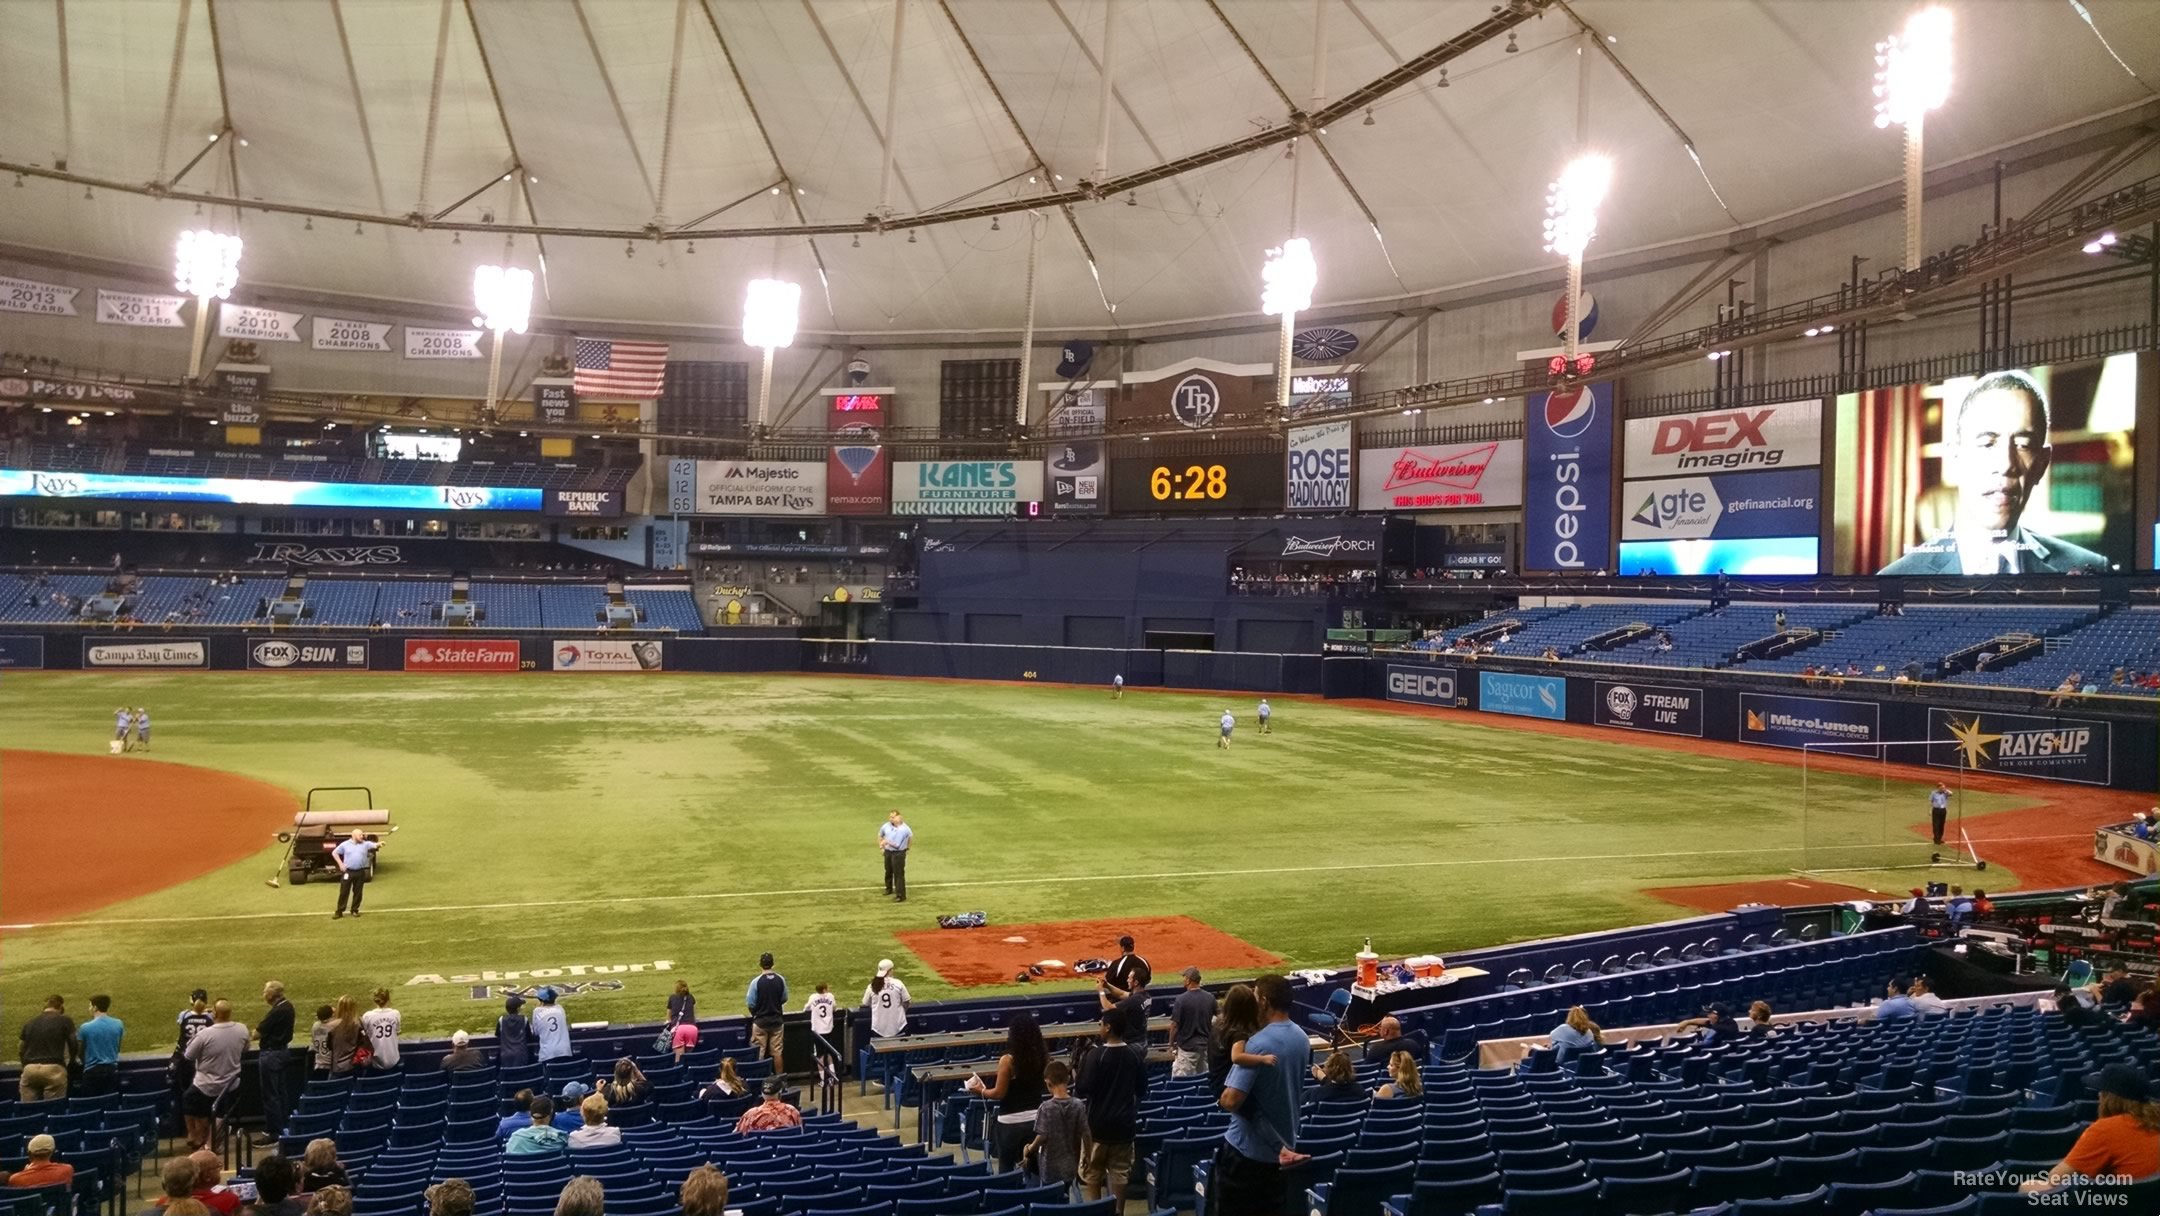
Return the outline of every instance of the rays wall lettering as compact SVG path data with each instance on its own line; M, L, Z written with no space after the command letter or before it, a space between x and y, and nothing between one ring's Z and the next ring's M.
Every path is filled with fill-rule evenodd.
M475 972L449 975L432 973L417 974L405 981L403 986L468 985L511 983L522 980L553 981L567 977L572 978L654 972L671 972L674 966L671 960L657 960L652 962L595 965L591 964L566 965L518 970L481 970ZM564 986L550 983L559 990Z
M551 987L559 998L586 993L623 991L627 986L622 980L592 980L588 981L544 981L528 984L513 983L503 984L475 984L469 988L469 998L476 1001L498 1001L513 995L536 1001L541 987Z

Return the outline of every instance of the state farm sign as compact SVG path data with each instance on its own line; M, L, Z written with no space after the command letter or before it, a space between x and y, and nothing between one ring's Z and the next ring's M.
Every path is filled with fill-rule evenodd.
M1625 425L1625 478L1664 477L1681 474L1816 466L1821 463L1822 402L1818 400L1628 420Z
M1523 441L1508 439L1469 444L1442 444L1363 450L1358 455L1358 509L1366 511L1515 507L1523 503Z
M514 640L490 639L409 639L405 641L404 669L409 672L515 672L522 668L521 646Z

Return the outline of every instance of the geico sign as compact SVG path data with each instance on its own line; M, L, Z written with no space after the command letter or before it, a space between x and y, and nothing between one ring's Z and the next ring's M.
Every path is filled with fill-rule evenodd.
M1453 675L1449 674L1416 672L1400 669L1390 669L1387 679L1387 688L1390 695L1425 700L1454 701Z

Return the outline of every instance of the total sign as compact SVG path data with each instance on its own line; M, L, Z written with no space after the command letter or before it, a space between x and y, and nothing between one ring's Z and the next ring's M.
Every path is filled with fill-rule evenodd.
M1821 464L1822 402L1816 400L1738 409L1703 411L1664 417L1629 419L1625 431L1625 477L1632 478L1729 471L1807 467Z
M1819 528L1819 470L1810 468L1775 472L1628 482L1623 487L1622 541L1813 536Z

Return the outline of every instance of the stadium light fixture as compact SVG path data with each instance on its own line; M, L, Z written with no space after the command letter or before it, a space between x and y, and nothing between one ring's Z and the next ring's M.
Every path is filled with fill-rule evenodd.
M756 424L761 433L769 423L770 393L775 349L792 346L797 330L801 290L799 284L775 279L753 279L747 285L744 305L743 338L745 343L763 349L763 358Z
M191 382L200 376L210 300L225 300L237 283L239 263L243 246L242 238L205 229L183 231L177 241L175 263L176 289L196 299L196 312L188 378Z
M1921 215L1925 115L1946 104L1952 81L1953 18L1948 10L1936 4L1911 14L1902 30L1876 45L1874 87L1875 106L1874 125L1881 130L1895 124L1903 126L1905 141L1904 189L1905 197L1905 270L1915 270L1921 261Z
M1279 417L1288 417L1293 362L1292 343L1296 313L1309 307L1317 280L1317 265L1310 242L1303 237L1291 237L1281 246L1268 250L1262 270L1263 285L1262 306L1264 314L1281 316L1276 408Z
M488 386L482 413L484 419L494 418L500 383L500 366L505 332L526 332L529 322L534 279L532 272L523 268L484 265L476 268L474 279L474 300L480 314L474 318L475 325L492 333Z
M1609 193L1615 171L1611 158L1597 154L1584 154L1569 162L1548 191L1544 233L1546 251L1562 255L1567 260L1566 319L1561 335L1563 344L1560 365L1563 369L1576 362L1580 330L1582 265L1585 250L1596 231L1599 208Z

